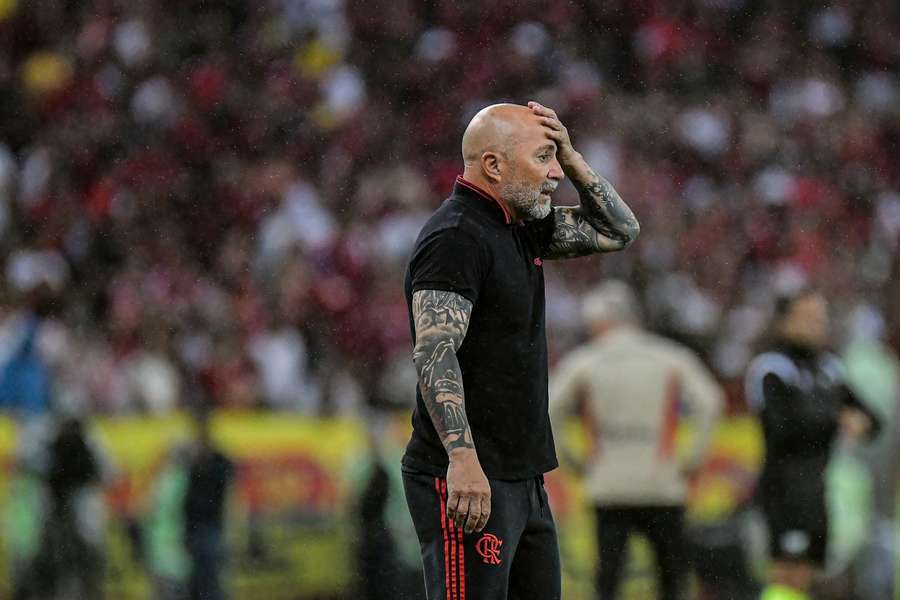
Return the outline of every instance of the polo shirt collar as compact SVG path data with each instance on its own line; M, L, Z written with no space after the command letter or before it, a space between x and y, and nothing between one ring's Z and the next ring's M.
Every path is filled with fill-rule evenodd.
M506 206L484 189L458 175L454 187L454 195L467 196L479 201L473 204L477 207L485 209L490 215L506 225L512 224L512 219Z

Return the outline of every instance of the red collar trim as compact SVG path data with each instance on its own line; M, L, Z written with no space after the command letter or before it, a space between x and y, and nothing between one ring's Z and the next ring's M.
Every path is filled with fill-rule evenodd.
M457 175L456 182L459 184L466 187L482 196L486 199L497 203L503 212L506 224L512 224L510 214L503 202L502 202L487 191L473 183L466 180L461 175Z

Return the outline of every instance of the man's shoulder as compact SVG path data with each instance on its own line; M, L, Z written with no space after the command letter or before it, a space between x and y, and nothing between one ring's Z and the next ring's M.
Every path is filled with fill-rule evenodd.
M766 377L773 375L784 383L793 384L799 377L800 367L790 354L778 348L773 348L759 354L752 359L748 366L746 376L747 381L761 381Z
M695 352L688 347L670 338L660 334L640 329L636 329L628 333L624 338L624 343L640 347L645 352L653 355L663 362L681 364L687 362L692 363L700 359Z
M487 245L488 238L483 235L485 225L477 213L466 209L463 203L455 201L453 195L445 200L437 210L430 216L423 226L418 237L416 244L418 246L437 237L448 235L455 236L467 241L480 245Z

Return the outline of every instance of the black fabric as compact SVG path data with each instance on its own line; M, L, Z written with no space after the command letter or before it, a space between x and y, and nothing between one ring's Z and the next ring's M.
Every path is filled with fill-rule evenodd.
M824 499L824 495L817 498L809 498L810 502L798 510L798 503L789 498L789 492L783 500L769 499L762 507L769 535L770 557L779 560L802 560L813 564L820 568L824 567L826 562L829 527L829 522Z
M446 479L404 469L403 480L407 501L420 544L423 560L427 600L559 600L561 596L561 573L558 542L554 522L541 476L518 481L490 480L492 499L491 516L483 532L463 534L446 519Z
M466 411L482 467L489 478L512 480L526 479L556 468L557 462L548 414L548 375L545 324L544 281L541 262L552 232L552 217L527 224L507 223L501 205L458 182L452 194L425 224L415 245L406 275L405 286L413 338L415 334L411 311L413 292L430 289L456 292L473 302L473 312L466 337L457 353L465 392ZM448 458L417 389L417 405L412 417L413 433L402 463L410 468L442 477L446 472Z
M217 450L212 449L200 453L189 466L189 479L184 504L185 525L189 536L193 528L204 526L220 531L223 527L224 509L228 486L233 474L233 464L226 456Z
M614 600L621 581L622 570L628 555L627 543L630 533L638 533L646 537L655 553L658 572L658 590L657 597L661 600L677 600L684 597L684 583L688 560L684 530L684 511L682 507L670 506L622 507L606 506L595 508L597 538L599 558L596 580L599 600Z
M82 422L75 420L69 420L62 425L59 432L50 447L50 461L47 479L54 510L64 511L70 509L68 505L73 495L85 486L100 481L100 469L95 456L88 445Z

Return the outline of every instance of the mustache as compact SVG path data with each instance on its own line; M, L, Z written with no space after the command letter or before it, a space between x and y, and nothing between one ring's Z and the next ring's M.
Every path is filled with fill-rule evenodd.
M555 192L557 188L557 184L550 183L546 183L542 185L541 189L541 193L551 193Z

